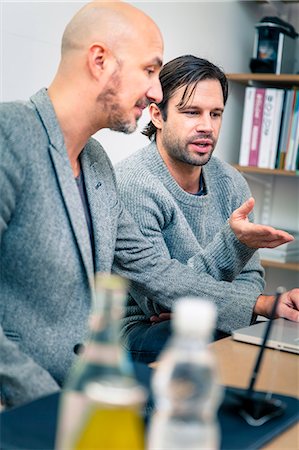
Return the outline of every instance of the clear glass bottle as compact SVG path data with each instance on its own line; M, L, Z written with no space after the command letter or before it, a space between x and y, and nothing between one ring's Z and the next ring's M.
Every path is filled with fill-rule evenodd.
M96 293L93 310L90 319L90 336L83 352L70 372L69 378L62 392L59 411L59 420L55 446L56 450L103 449L126 449L139 450L144 448L144 437L143 420L139 411L146 398L144 388L139 385L133 374L133 368L119 342L119 329L128 287L126 280L116 275L106 274L101 274L96 277Z
M164 450L162 449L181 450L219 449L220 445L220 433L217 418L217 412L222 396L222 390L217 380L217 370L214 357L208 346L216 323L216 308L212 302L195 298L183 298L176 302L173 313L173 334L161 355L152 382L156 408L149 426L148 441L148 450Z

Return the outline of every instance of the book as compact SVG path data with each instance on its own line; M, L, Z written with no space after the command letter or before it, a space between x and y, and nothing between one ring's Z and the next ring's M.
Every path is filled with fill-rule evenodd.
M285 170L295 170L295 163L293 168L293 166L292 166L295 150L296 152L295 145L295 140L299 124L298 117L299 119L299 91L297 90L295 91L294 108L291 121L289 135L289 141L288 146L286 150L285 164L284 165Z
M295 231L295 232L289 231L296 238L292 241L284 244L276 248L263 248L259 249L259 254L262 259L275 261L282 262L299 262L299 233Z
M258 155L261 136L262 124L264 104L265 93L266 89L262 88L256 88L255 95L253 113L251 133L250 143L249 160L249 166L257 166L258 162Z
M294 107L295 95L295 90L287 90L286 97L286 101L285 105L283 118L282 123L282 133L280 141L279 148L277 154L276 168L280 169L284 169L286 152L288 147L289 138L291 127L292 116Z
M279 135L281 124L282 112L284 96L285 93L283 89L267 88L265 94L262 129L258 160L258 167L275 169L275 165Z
M274 170L276 161L278 149L278 144L279 138L282 122L282 114L284 102L285 94L285 90L277 89L276 96L275 111L274 113L273 126L271 142L270 146L269 163L268 167Z
M295 149L294 156L292 164L292 167L294 167L293 171L294 170L299 170L299 123L298 124L297 133L295 139ZM299 119L297 120L299 121Z
M242 125L241 138L239 158L239 164L242 166L248 166L249 162L250 141L251 133L253 112L255 93L256 88L247 86L245 90L245 94L243 114Z
M293 254L288 254L272 252L268 251L273 249L261 249L263 250L260 254L261 259L269 261L272 261L284 263L290 262L299 263L299 253Z
M267 88L265 93L263 113L262 125L260 145L258 157L258 162L257 166L263 168L268 168L269 165L271 142L273 131L275 111L276 95L277 89L273 88Z
M284 142L287 129L287 125L288 121L287 116L289 115L289 111L290 95L291 90L287 89L286 88L285 93L284 100L282 110L282 114L281 123L278 142L275 166L274 168L279 168L279 165L280 153Z

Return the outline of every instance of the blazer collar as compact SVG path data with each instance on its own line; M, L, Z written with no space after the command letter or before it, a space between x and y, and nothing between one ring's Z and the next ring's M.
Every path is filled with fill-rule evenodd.
M65 149L64 139L61 128L59 123L52 103L48 95L46 88L43 88L31 97L30 100L35 106L38 113L46 131L48 135L49 140L51 144L59 153L67 155L66 148Z

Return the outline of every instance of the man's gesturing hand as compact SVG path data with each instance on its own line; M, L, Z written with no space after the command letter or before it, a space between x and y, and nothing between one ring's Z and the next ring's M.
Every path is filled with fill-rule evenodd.
M229 221L230 226L239 241L251 248L273 248L290 241L294 240L294 237L285 231L278 230L270 226L254 224L249 221L248 216L253 209L255 201L253 197L251 197L231 214Z

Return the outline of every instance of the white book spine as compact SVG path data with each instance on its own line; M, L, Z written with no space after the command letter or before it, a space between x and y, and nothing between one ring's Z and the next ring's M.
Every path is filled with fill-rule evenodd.
M271 88L267 88L265 94L265 95L262 124L261 138L258 159L258 167L265 168L269 167L270 158L271 142L274 129L273 128L275 112L275 108L277 92L277 89Z
M243 115L242 130L240 150L239 159L239 164L242 166L248 166L249 160L250 144L252 123L255 95L255 88L247 86L245 92L245 97Z

